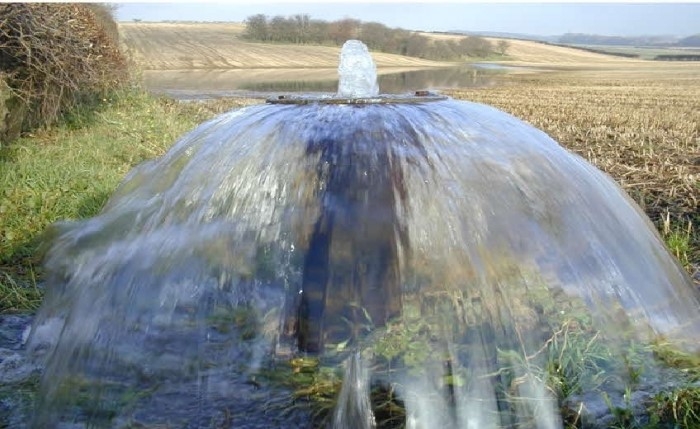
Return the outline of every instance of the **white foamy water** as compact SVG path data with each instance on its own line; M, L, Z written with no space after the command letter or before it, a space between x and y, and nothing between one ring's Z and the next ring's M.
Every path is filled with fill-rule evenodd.
M358 40L348 40L343 46L341 51L338 71L339 77L338 96L346 98L364 98L377 96L379 92L377 81L377 77L376 66L368 50L367 46Z

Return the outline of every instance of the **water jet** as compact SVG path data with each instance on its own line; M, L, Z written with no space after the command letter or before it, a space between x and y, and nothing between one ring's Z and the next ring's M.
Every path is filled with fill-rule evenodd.
M562 400L600 391L613 396L640 362L653 367L647 352L630 351L633 345L663 338L689 348L700 338L700 298L639 207L604 173L567 151L542 132L492 107L421 93L408 96L380 96L366 77L348 84L335 98L288 96L220 115L181 138L165 156L143 164L130 172L97 218L54 225L45 264L49 276L46 299L36 319L29 345L46 363L34 428L75 421L92 427L120 427L132 422L187 427L308 427L314 415L298 405L289 384L279 381L280 367L312 386L337 376L337 404L326 415L331 427L491 428L495 427L562 427ZM373 385L395 394L403 404L403 420L387 427L372 408ZM570 350L587 351L576 358L586 364L578 369L562 357ZM369 69L366 52L353 62Z

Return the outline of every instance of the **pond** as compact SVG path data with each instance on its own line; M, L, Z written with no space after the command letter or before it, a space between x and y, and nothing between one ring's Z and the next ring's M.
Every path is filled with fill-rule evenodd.
M144 71L144 84L149 91L182 100L194 100L236 96L241 97L267 97L273 93L286 92L294 92L335 93L338 86L337 69L280 69L183 70L154 70ZM378 80L380 92L386 94L398 94L421 90L435 90L456 88L489 86L495 84L496 77L510 71L505 68L489 68L470 66L443 68L415 69L396 68L379 70Z

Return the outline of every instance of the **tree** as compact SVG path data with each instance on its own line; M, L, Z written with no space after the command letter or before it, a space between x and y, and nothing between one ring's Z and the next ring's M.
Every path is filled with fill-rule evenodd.
M309 24L308 35L309 42L321 44L326 43L329 39L328 29L329 25L326 21L320 20L310 20Z
M400 54L411 56L424 58L428 58L430 49L430 44L428 38L414 33L406 40L405 51Z
M310 38L310 16L307 14L298 14L291 17L294 24L295 43L308 43Z
M371 22L362 23L359 30L359 38L371 49L384 50L390 37L391 30L381 23Z
M346 18L341 20L335 21L330 23L328 32L329 36L333 42L339 45L343 44L345 41L357 38L360 25L360 21L355 19Z
M458 43L450 40L438 40L433 43L432 48L428 51L429 53L428 59L441 60L450 60L458 58L461 55L458 53L459 47Z
M459 48L459 53L466 56L473 57L485 57L493 51L493 47L491 43L487 40L480 37L474 36L469 36L460 40L458 44Z
M278 15L271 19L268 25L269 40L278 42L285 41L294 41L295 33L294 29L295 27L293 20Z
M267 18L264 14L259 14L248 17L245 21L246 27L244 32L243 37L248 39L255 40L265 41L269 39L268 29Z
M502 54L500 55L505 55L510 45L508 41L502 39L498 41L496 49L498 53Z
M386 52L400 54L405 56L408 49L408 42L413 33L403 29L390 29L390 35L386 42L386 44L382 50Z
M341 45L349 39L360 39L372 50L437 60L454 60L466 57L484 57L494 52L494 46L488 40L478 37L466 37L459 40L433 40L420 34L399 28L391 29L380 23L374 22L363 22L350 18L330 22L312 19L306 14L299 14L286 17L278 15L272 18L260 14L247 17L244 37L253 40L300 44L307 43ZM498 45L500 52L504 54L509 45L506 41L500 41Z

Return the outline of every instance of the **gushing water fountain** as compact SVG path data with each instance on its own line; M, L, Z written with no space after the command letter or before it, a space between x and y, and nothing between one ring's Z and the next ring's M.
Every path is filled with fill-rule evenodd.
M331 98L285 97L220 115L185 136L163 157L140 165L127 176L99 216L84 221L56 224L45 261L49 276L46 299L33 328L30 347L47 361L34 426L41 429L75 421L93 427L123 427L133 422L178 427L308 427L312 418L308 409L298 406L288 384L276 381L292 361L293 375L342 369L342 385L326 423L335 428L407 427L414 428L562 427L561 403L546 371L567 371L555 354L578 339L601 353L596 377L573 374L579 386L615 390L609 381L624 379L625 343L663 337L688 345L700 338L699 297L642 212L611 179L534 128L491 107L428 94L402 97L378 96L373 63L361 42L348 41L341 56L339 93ZM372 395L378 389L389 393L406 413L397 417L377 408Z

